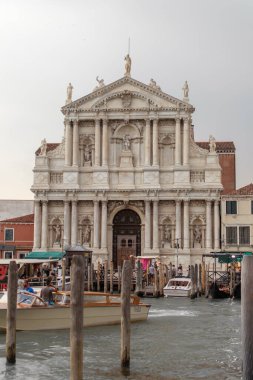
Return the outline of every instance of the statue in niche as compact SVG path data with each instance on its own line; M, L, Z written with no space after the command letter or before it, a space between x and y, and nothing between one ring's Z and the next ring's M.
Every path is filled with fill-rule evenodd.
M82 235L82 243L85 244L89 243L90 241L91 229L89 225L86 225L84 228Z
M171 230L169 226L170 225L165 224L167 225L164 225L163 238L164 242L169 243L171 243Z
M183 89L183 92L184 98L188 98L189 94L189 88L188 83L189 82L185 81L184 85L182 89Z
M54 244L60 244L61 240L61 228L59 224L55 224L57 225L53 226L53 229L55 233L54 240Z
M215 138L211 135L209 137L209 148L210 152L215 152L216 150L216 142Z
M125 61L125 76L130 76L131 74L131 59L129 55L130 54L127 54L124 59Z
M47 143L45 137L41 142L40 154L41 156L45 156L46 155L47 147Z
M193 231L194 245L194 247L201 247L202 239L202 234L201 227L198 225L196 225Z
M130 146L130 137L129 135L125 135L123 138L123 144L122 142L123 150L124 151L128 152L131 151Z
M84 151L84 162L87 163L91 161L91 153L90 149L88 145L86 145Z
M70 82L67 88L67 95L66 104L68 104L72 102L72 93L73 87L71 83Z

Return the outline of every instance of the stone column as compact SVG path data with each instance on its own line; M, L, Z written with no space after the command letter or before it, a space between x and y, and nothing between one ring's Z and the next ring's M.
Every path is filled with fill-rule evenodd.
M178 244L178 246L181 247L181 200L176 200L176 229L175 244L179 243Z
M74 123L73 128L73 166L78 166L79 164L79 134L78 125L78 121L76 118L73 123Z
M102 164L103 166L107 166L108 164L108 125L106 117L104 120L103 118L103 124L102 147Z
M63 249L65 245L70 245L70 202L68 201L64 201L64 230L63 245Z
M96 119L95 122L95 166L100 166L100 133L100 119Z
M34 203L34 245L33 249L36 250L40 248L41 246L41 207L40 202L39 200L35 200Z
M102 201L102 208L101 225L101 248L103 249L107 249L107 201Z
M189 248L189 200L184 200L184 248L187 249Z
M93 247L98 249L99 247L99 201L95 200L94 203L94 243Z
M159 204L158 200L154 200L153 203L153 249L158 249L159 247L159 230L158 213L158 204Z
M146 249L150 249L150 241L151 243L150 235L151 231L150 226L151 228L150 223L151 214L150 209L150 200L146 200L145 203L145 247Z
M214 246L215 250L221 249L220 248L220 220L219 205L219 201L217 200L215 200L214 205Z
M72 129L70 120L66 119L65 122L65 165L70 166L72 162Z
M77 244L77 201L73 200L75 201L72 201L72 205L71 222L71 244L72 246L76 246Z
M153 166L158 166L159 164L159 157L158 140L158 119L154 119L153 122Z
M178 116L176 119L175 136L175 165L181 165L181 130L180 119Z
M146 119L145 137L145 166L150 166L150 119Z
M47 250L48 246L48 202L46 201L42 201L42 225L41 242L41 248L45 250Z
M189 135L189 118L184 118L184 122L183 139L183 165L188 165L189 163L189 146L190 142Z
M211 214L211 201L208 201L207 199L206 204L206 248L212 248L212 231Z

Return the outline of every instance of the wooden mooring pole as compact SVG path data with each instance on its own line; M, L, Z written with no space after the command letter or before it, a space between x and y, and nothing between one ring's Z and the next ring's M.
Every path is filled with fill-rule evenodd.
M244 256L242 261L241 290L241 310L242 340L242 350L243 372L243 380L252 380L253 376L253 328L252 330L253 322L253 275L252 277L253 269L253 256Z
M110 261L110 292L112 295L113 291L113 274L114 270L113 265L113 261Z
M122 292L121 291L121 278L122 274L121 270L121 266L118 266L118 293Z
M15 364L16 360L16 318L17 296L17 266L15 261L10 261L8 273L8 282L7 305L7 309L6 332L6 358L7 364Z
M121 367L123 372L130 367L130 328L131 324L130 317L130 296L131 292L132 272L132 266L131 261L125 260L123 265L122 274L121 297Z
M104 292L107 293L108 289L108 262L109 261L105 260L104 265Z
M70 380L83 380L83 313L83 303L84 281L84 258L80 256L74 255L72 259L71 268L71 295L70 314L71 318L70 333Z
M136 263L136 283L135 294L139 296L141 294L142 290L142 271L141 264L140 260L137 260Z
M100 292L100 280L101 270L101 266L100 262L98 262L97 267L97 291Z
M195 281L194 265L191 265L190 268L190 273L191 283L191 287L190 298L193 299L195 298L195 283L194 279Z
M65 281L66 275L66 260L64 257L62 260L62 290L65 291L65 285L66 279Z

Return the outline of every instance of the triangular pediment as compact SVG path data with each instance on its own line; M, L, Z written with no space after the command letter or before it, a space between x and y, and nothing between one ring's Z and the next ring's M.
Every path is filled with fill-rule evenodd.
M89 94L74 101L61 108L63 113L81 110L93 110L93 111L105 109L110 110L110 109L117 110L145 109L164 110L170 109L174 110L179 109L187 109L190 111L194 111L193 106L186 102L164 93L158 86L147 85L132 78L127 76L126 76L112 83L98 88Z

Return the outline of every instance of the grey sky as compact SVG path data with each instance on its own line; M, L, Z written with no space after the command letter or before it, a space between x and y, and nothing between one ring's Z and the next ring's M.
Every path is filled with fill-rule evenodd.
M122 77L124 73L124 56L127 51L128 37L131 36L132 77L146 83L153 77L164 91L181 99L183 82L187 79L190 87L190 101L196 108L193 118L196 141L207 140L211 133L218 140L234 140L237 150L237 188L252 182L252 154L253 126L252 108L253 80L253 0L98 0L40 0L0 0L0 133L1 175L0 198L32 199L33 195L30 191L35 151L44 137L50 142L60 142L63 135L63 116L59 109L65 102L67 85L70 80L74 86L73 100L90 92L96 84L95 78L98 74L107 84Z

